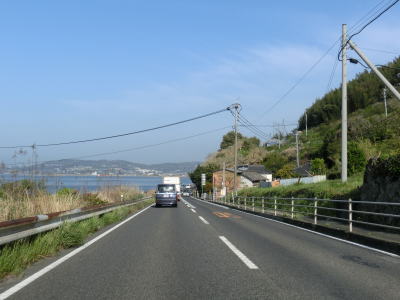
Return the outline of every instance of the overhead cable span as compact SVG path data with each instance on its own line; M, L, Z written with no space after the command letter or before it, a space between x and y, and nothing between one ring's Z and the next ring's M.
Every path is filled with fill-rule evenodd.
M231 106L230 106L223 109L184 120L167 124L154 127L136 131L125 133L108 136L71 141L54 143L42 144L25 145L13 146L0 146L0 149L8 149L25 148L44 147L57 146L74 144L91 142L104 140L117 138L146 132L153 131L173 126L185 123L204 118L221 113L225 111L231 110Z

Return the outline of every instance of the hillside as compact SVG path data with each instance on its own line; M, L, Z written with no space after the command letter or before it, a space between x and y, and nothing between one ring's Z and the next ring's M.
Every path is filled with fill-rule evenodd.
M193 170L199 162L166 163L154 164L146 164L131 162L123 160L86 160L64 159L62 160L49 161L47 162L38 164L35 168L35 172L41 174L71 174L86 175L94 173L112 175L158 175L171 174L184 175ZM17 171L25 172L29 172L32 170L32 166L19 167ZM7 169L5 171L11 171L11 169Z
M371 71L365 71L357 75L356 78L348 82L348 113L356 112L357 110L366 108L383 100L383 94L382 92L384 85L380 79ZM316 100L314 104L306 110L308 123L308 128L313 128L325 123L340 119L341 115L341 86L324 95L322 98ZM397 58L386 65L378 68L387 79L395 86L400 86L400 58ZM306 121L304 113L299 120L299 130L304 130Z
M387 106L388 114L386 118L382 96L383 85L376 75L366 70L348 83L348 170L349 176L362 175L368 160L375 157L388 157L399 153L400 145L400 101L394 99L389 92L387 96ZM327 174L330 179L340 178L341 104L341 88L336 88L315 101L313 105L307 109L308 117L308 131L306 136L305 129L305 116L300 116L298 130L303 130L299 137L300 151L300 165L310 164L312 174ZM294 171L296 162L296 146L294 134L290 134L282 138L281 145L260 145L260 141L256 138L251 138L240 135L238 159L239 164L264 164L266 168L273 172L274 177L286 178L298 176ZM200 166L207 172L222 168L223 162L228 167L233 167L233 148L232 131L224 136L219 150L209 155L206 161ZM384 67L379 68L395 86L400 86L400 57Z

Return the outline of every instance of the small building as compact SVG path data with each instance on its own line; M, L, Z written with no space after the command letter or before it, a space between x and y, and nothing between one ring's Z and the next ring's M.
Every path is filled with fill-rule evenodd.
M263 187L267 185L267 182L272 182L272 172L268 170L267 171L263 165L241 165L237 167L237 177L236 184L237 190L248 187ZM214 192L216 193L217 197L222 196L234 190L234 168L227 168L224 170L219 170L213 173L213 180Z

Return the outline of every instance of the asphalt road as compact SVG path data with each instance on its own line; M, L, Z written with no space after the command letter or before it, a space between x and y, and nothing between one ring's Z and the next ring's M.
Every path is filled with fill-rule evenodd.
M256 216L186 197L185 201L180 202L178 208L150 208L129 221L18 291L9 298L13 299L292 299L400 299L400 259L321 236Z

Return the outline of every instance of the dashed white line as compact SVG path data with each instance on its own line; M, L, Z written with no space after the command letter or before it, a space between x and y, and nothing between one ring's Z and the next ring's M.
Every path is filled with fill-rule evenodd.
M233 253L237 255L242 262L250 269L258 269L258 266L257 266L245 255L231 243L228 239L223 236L219 236L220 239L231 249Z
M190 210L194 213L196 213L196 210L192 209Z
M201 216L199 216L199 219L204 223L208 225L210 223L206 220Z

